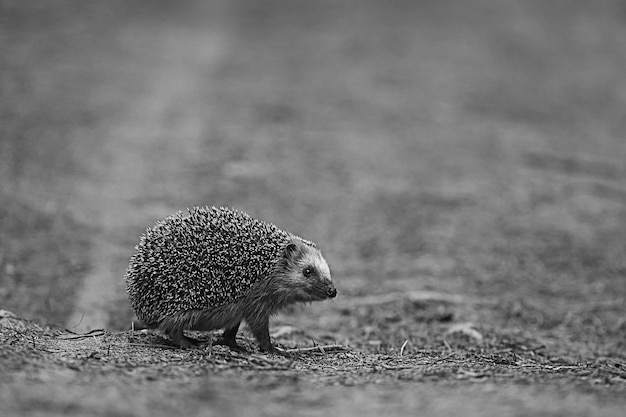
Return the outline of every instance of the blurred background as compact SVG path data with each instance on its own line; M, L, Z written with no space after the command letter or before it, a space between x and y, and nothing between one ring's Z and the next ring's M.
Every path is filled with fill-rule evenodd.
M0 0L0 307L41 323L62 325L75 330L129 328L131 317L123 283L124 270L142 231L167 214L195 205L230 205L317 242L330 263L340 293L335 306L352 297L400 291L434 291L495 300L487 309L469 312L487 324L562 332L577 341L594 341L613 348L624 346L626 270L626 4L620 0L576 1L321 0L313 1L62 1ZM363 321L385 321L385 317L334 320L332 331L359 339Z

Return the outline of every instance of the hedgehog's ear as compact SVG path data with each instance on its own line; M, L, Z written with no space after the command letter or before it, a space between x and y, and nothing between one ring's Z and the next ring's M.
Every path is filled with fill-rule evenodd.
M289 259L293 259L296 255L299 249L299 247L297 241L293 240L285 246L285 257Z

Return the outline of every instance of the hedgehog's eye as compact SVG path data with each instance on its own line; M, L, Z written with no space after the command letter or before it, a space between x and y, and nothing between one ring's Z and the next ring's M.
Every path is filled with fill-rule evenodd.
M310 278L313 273L313 268L309 267L305 267L307 268L304 268L303 273L304 277Z

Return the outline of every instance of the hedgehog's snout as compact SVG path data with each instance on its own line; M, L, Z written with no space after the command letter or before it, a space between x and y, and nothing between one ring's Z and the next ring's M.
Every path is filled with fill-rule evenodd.
M331 283L329 283L327 288L326 290L326 294L328 297L329 298L333 298L337 295L337 291L333 284Z

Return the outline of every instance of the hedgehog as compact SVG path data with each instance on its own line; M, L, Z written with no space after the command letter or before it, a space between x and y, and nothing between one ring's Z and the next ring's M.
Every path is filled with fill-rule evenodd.
M280 229L274 224L255 219L245 212L223 207L193 207L185 212L180 211L158 222L142 235L128 266L125 277L126 287L132 309L140 320L149 328L158 328L182 348L198 347L198 343L184 334L185 329L206 331L224 329L221 340L215 341L237 351L244 351L235 340L241 322L245 321L258 342L261 352L285 353L272 344L269 335L269 318L283 308L295 303L305 303L335 298L337 291L332 281L329 266L315 243Z

